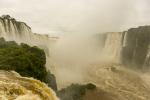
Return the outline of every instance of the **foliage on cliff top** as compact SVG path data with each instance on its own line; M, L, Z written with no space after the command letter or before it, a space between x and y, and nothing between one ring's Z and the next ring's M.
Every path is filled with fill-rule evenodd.
M45 66L46 61L46 57L44 51L35 46L34 47L30 47L29 45L22 43L19 46L16 42L12 41L6 41L2 38L0 38L0 69L3 70L13 70L19 73L20 75L28 77L33 77L40 80L45 82L46 80L46 74L47 74Z

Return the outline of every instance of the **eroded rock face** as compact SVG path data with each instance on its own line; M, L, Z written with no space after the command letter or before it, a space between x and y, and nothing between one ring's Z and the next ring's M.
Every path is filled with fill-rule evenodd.
M124 44L122 52L122 56L123 60L122 58L123 63L128 64L128 63L142 68L143 67L149 67L150 65L148 64L149 54L150 38L150 26L144 26L142 27L130 29L129 29L127 33L126 31L126 40L123 41L126 41L125 46Z
M4 71L0 70L0 100L59 100L56 96L56 95L52 89L51 89L45 84L39 81L32 78L22 77L18 74L16 72L12 72Z
M121 63L125 65L135 66L140 69L147 68L149 68L150 64L149 62L150 58L150 26L141 26L137 28L132 28L127 31L123 32L119 32L107 33L104 34L106 38L105 38L104 42L104 46L103 51L113 59L117 60L115 61Z

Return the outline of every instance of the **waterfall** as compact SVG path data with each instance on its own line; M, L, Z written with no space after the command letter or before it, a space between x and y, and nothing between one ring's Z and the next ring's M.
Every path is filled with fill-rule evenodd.
M11 100L9 99L18 100L58 100L56 97L55 93L45 85L45 84L33 79L19 76L11 75L13 73L9 72L4 72L0 71L0 82L0 88L3 87L8 89L8 91L1 89L0 90L0 100ZM55 38L52 38L47 35L36 34L32 32L31 28L23 22L18 21L8 15L6 15L1 17L0 18L0 37L4 37L6 40L11 41L15 41L18 43L25 43L32 46L37 46L45 50L46 56L49 57L49 43L55 41ZM8 93L8 95L4 92L10 92L10 96ZM5 82L5 80L8 80L8 82ZM1 91L5 93L1 94ZM47 64L47 66L51 66L49 65ZM5 76L3 77L1 77L1 76ZM8 88L6 87L7 85L8 87ZM19 93L21 92L22 94ZM40 97L43 96L42 98ZM14 94L15 93L17 94ZM15 95L12 95L13 94Z
M149 68L150 65L149 60L149 54L150 36L150 26L141 26L137 28L132 28L127 31L123 32L117 32L105 33L105 35L106 39L105 39L103 51L104 55L109 56L107 57L111 59L115 62L120 63L126 65L133 66L139 69L148 68Z
M115 33L106 33L106 38L103 50L105 56L106 55L108 58L113 59L114 62L120 62L121 53L122 47L122 40L123 34L120 32L115 32L117 33L113 32Z
M51 37L47 35L44 35L33 33L31 29L28 25L23 22L18 21L13 18L12 18L8 15L2 15L4 16L0 17L0 37L4 37L6 40L11 41L16 41L18 43L26 43L32 46L37 46L45 50L45 51L47 55L48 57L49 55L49 49L50 43L54 42L56 39L55 37Z
M24 42L22 43L27 43L31 45L44 46L48 46L48 44L51 39L48 35L42 35L33 33L30 27L23 22L20 22L16 20L15 19L10 17L9 15L5 15L5 16L0 17L0 37L4 37L7 40L13 40L19 43Z
M0 100L59 100L56 96L56 95L52 89L51 89L45 84L39 81L32 78L22 77L17 73L15 72L2 71L1 69L0 74Z

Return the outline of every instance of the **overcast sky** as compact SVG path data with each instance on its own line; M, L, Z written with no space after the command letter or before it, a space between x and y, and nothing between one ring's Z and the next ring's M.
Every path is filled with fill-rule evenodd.
M150 25L150 0L0 0L0 15L7 14L8 14L14 17L18 20L26 22L28 25L32 27L33 32L41 33L62 32L75 32L88 33L86 32L92 33L96 33L108 31L119 31L127 29L134 26L135 27L141 25Z

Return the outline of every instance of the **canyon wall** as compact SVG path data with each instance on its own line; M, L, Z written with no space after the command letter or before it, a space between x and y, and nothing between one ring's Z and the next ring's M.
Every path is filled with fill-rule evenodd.
M136 66L134 67L142 69L147 68L149 68L150 64L149 62L150 60L150 26L141 26L137 28L132 28L127 31L122 32L106 33L102 35L105 35L104 44L103 52L117 62L118 62L125 65L132 66Z
M101 42L103 45L103 54L104 54L118 63L122 63L122 64L135 66L141 68L145 68L150 66L149 59L150 61L150 26L141 26L137 28L132 28L126 31L122 32L110 32L102 34L100 34L101 36ZM8 15L4 15L0 17L0 37L4 37L7 40L14 40L19 43L23 42L31 45L35 45L40 47L45 50L45 51L48 57L50 49L49 51L50 46L59 38L53 37L51 37L47 35L36 34L32 32L31 28L26 24L23 22L18 21Z

